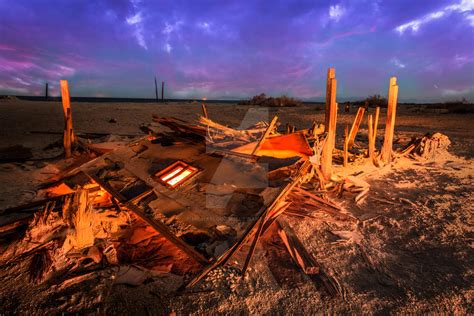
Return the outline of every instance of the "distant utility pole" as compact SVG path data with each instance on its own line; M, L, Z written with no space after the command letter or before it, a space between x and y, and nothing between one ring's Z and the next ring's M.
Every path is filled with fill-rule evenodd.
M166 82L162 81L161 97L161 102L164 102L164 89L165 83Z
M45 86L45 100L48 100L48 83L46 83Z
M157 84L156 75L154 79L155 85L155 89L156 101L158 104L158 91Z

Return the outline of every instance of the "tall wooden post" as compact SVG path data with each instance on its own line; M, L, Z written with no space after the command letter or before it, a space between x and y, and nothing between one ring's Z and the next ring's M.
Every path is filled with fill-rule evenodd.
M155 86L155 91L156 101L158 104L159 99L158 98L158 90L156 76L155 76L154 80Z
M332 78L330 82L329 88L330 94L328 114L329 114L329 118L327 128L327 134L322 153L321 162L321 170L325 180L329 180L332 174L332 160L333 152L335 145L336 131L337 111L336 94L337 86L337 82L335 78Z
M374 160L375 148L374 127L373 122L373 117L372 115L368 115L368 155L371 161L373 161Z
M330 87L332 78L333 79L335 79L335 68L330 68L328 69L327 78L326 95L325 114L325 132L329 131L328 130L329 120L330 113L329 115L330 110L329 109L330 105L331 91L331 87Z
M45 86L45 99L47 102L48 98L48 89L49 91L48 87L48 83L46 83Z
M63 109L65 124L63 136L63 141L65 153L65 157L67 158L71 157L72 153L72 146L75 141L75 136L73 132L72 117L70 102L70 95L67 80L61 80L60 83L61 89L61 93Z
M162 81L161 94L161 102L164 102L164 89L165 85L164 81Z
M397 77L391 77L390 80L388 99L387 117L386 122L384 143L383 144L381 152L381 158L383 162L388 163L392 160L392 147L393 143L395 122L397 101L398 96L398 92Z

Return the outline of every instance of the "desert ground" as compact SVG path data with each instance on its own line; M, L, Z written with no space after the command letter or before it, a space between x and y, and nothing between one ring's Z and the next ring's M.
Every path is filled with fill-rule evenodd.
M71 284L31 284L22 273L23 265L3 266L0 273L0 314L86 313L109 314L323 314L368 314L445 313L463 315L473 313L474 279L473 225L474 153L474 113L458 114L419 105L402 104L398 107L395 135L401 141L430 132L441 132L451 139L451 147L431 161L414 161L402 158L380 169L360 163L342 173L365 171L364 180L370 184L369 197L361 204L356 204L350 196L335 198L346 210L358 219L357 224L308 219L289 220L299 237L327 274L336 279L343 295L330 298L322 292L317 284L301 273L277 247L265 247L273 242L269 239L258 246L248 275L241 280L232 264L215 271L192 291L181 293L175 292L183 277L171 274L156 275L139 285L116 284L113 280L118 268L113 266L98 266L96 271ZM60 142L64 121L60 102L0 100L0 147L22 145L32 150L32 158L27 161L0 163L0 210L26 203L35 199L36 187L58 170L51 166L58 163L61 147L48 145ZM84 133L108 133L116 135L143 135L139 127L150 123L154 114L194 121L201 112L200 103L72 103L74 130ZM207 105L210 118L219 123L237 128L257 118L268 121L276 114L281 122L293 124L298 129L307 128L315 121L321 124L324 120L323 106L307 104L301 106L261 109L245 105L212 103ZM345 125L351 125L356 111L354 107L348 114L341 109L338 115L338 148ZM366 141L367 123L365 118L356 142L363 148ZM379 130L379 148L383 130L385 113L382 109ZM8 240L2 240L2 252L8 247ZM241 260L238 255L232 262Z

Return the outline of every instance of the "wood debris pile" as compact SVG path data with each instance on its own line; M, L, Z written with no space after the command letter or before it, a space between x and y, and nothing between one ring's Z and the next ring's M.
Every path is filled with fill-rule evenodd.
M357 149L356 136L365 111L359 110L352 127L346 134L343 150L336 150L337 104L335 100L336 81L333 70L328 75L327 117L325 123L297 131L293 128L279 129L276 115L269 123L263 122L244 130L238 130L211 121L203 104L204 115L194 124L178 118L153 116L154 124L143 128L149 135L118 146L111 146L82 142L83 156L42 188L43 199L5 211L0 233L2 238L15 239L0 258L5 266L26 259L30 261L31 281L53 280L60 270L64 275L80 269L111 265L119 266L132 265L158 273L173 273L187 276L182 289L195 286L213 270L224 267L238 253L245 255L239 264L241 276L245 275L260 240L273 233L284 245L289 255L302 272L310 276L331 296L340 295L342 291L335 280L330 277L306 248L291 225L291 220L315 220L356 224L359 220L335 201L345 192L352 193L357 204L363 203L370 189L369 184L355 176L334 180L333 164L346 166L352 161L369 158L376 166L389 163L399 155L410 153L429 158L436 150L449 146L449 139L440 133L425 137L394 154L392 147L397 92L396 79L391 79L385 137L380 153L375 149L379 111L369 117L369 147L365 154ZM73 149L72 138L81 143L81 138L73 133L69 107L65 107L65 146L67 155Z

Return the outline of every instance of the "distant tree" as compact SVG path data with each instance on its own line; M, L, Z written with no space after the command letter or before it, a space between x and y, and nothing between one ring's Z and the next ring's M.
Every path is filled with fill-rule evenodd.
M244 100L239 102L239 104L246 105L255 105L271 107L298 106L302 104L302 102L293 98L284 95L279 97L273 98L275 97L268 97L263 93L260 94L253 97L249 100Z
M366 98L364 104L367 107L387 107L387 99L379 95L373 95Z

